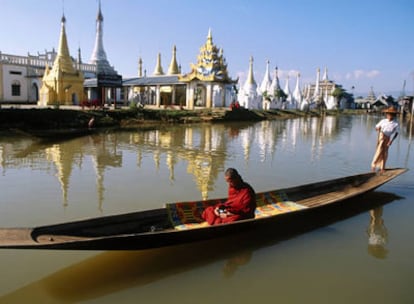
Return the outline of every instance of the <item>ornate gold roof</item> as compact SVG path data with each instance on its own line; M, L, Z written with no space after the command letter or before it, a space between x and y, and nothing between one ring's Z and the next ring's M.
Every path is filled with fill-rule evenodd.
M196 79L203 81L228 82L235 82L229 78L228 74L226 61L223 55L223 50L218 48L213 43L212 37L211 30L209 30L206 43L200 48L200 52L197 58L197 64L191 64L191 72L187 74L180 77L180 81L190 81Z

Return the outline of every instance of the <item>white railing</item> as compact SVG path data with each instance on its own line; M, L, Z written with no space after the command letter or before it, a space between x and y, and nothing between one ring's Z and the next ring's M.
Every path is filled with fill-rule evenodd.
M26 57L28 56L20 56L16 55L4 54L0 52L0 62L3 63L17 65L33 67L38 68L42 68L44 69L47 65L51 68L53 65L53 61L48 59L38 58L34 56ZM96 65L92 64L80 63L79 67L82 72L96 73ZM76 62L73 62L74 69L78 69L78 65Z

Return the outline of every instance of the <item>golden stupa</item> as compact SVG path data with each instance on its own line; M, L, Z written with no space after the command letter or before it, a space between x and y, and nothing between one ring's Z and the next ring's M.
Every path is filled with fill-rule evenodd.
M61 29L58 52L52 68L46 67L42 82L42 86L40 90L40 95L38 105L42 106L53 105L68 105L79 104L83 99L84 92L83 88L84 78L82 72L74 68L74 65L69 53L65 29L65 23L66 21L65 16L62 16L61 23Z

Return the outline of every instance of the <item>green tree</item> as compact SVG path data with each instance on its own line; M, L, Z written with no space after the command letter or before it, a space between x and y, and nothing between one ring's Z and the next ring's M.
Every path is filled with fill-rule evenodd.
M335 98L337 106L339 106L339 101L344 97L346 92L345 91L341 86L337 86L331 94L331 95Z
M282 89L278 88L280 89L276 89L274 92L274 97L280 98L284 99L288 97L287 96L285 92Z

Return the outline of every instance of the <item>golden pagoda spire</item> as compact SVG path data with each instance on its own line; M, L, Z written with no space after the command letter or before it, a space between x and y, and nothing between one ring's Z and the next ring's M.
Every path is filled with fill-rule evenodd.
M213 45L212 36L211 28L209 28L207 39L207 43L205 44L209 45Z
M61 22L61 29L58 50L57 55L54 62L52 69L53 72L55 73L60 70L62 72L71 74L75 74L75 70L73 66L72 60L70 56L65 28L66 19L64 15L62 15Z
M161 55L162 54L158 53L156 66L154 71L153 75L157 76L161 75L165 75L164 74L161 64Z
M70 56L69 51L65 28L66 17L65 19L64 13L61 20L61 29L58 50L52 68L46 68L42 81L42 86L40 90L38 105L44 106L52 104L60 104L71 105L75 103L78 103L84 99L84 90L83 86L84 78L82 73L74 67L75 63Z
M179 74L179 70L178 65L176 59L176 46L174 45L173 49L171 62L169 67L168 72L167 74L170 75Z
M200 51L197 57L197 64L191 64L191 72L188 74L179 77L181 81L191 81L195 79L212 82L212 81L224 83L234 83L235 81L229 78L227 68L227 64L223 54L223 50L214 45L212 36L211 29L209 29L206 43L200 47Z
M255 79L254 81L253 68L253 56L251 56L249 62L250 60L249 65L249 70L247 79L246 84L256 84Z

